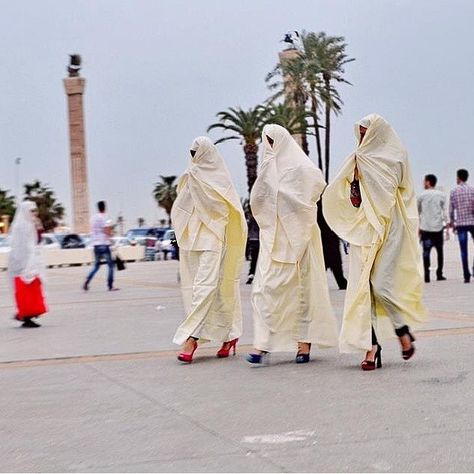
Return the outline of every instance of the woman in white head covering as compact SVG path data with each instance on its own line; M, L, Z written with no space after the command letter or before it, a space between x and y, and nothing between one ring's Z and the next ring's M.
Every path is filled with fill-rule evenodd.
M216 356L227 357L230 351L235 348L242 331L242 320L239 285L241 268L244 258L247 235L247 228L241 204L226 166L216 147L208 137L197 137L191 147L191 160L187 170L178 183L178 195L173 207L171 216L180 250L180 270L182 291L186 318L177 330L173 342L184 346L177 358L184 362L192 362L193 354L197 347L197 342L214 341L224 343Z
M268 353L276 351L297 351L296 363L308 363L311 344L314 343L321 347L331 347L337 343L337 328L329 297L320 233L317 223L317 202L326 184L321 172L304 153L285 128L272 124L264 127L262 137L264 151L258 177L253 187L250 200L252 212L260 228L260 250L253 287L252 302L254 313L254 345L256 352L247 356L250 363L264 363Z
M340 336L340 348L342 352L366 351L366 356L361 366L363 370L372 370L381 366L381 348L377 340L386 335L396 333L400 339L403 359L408 360L413 356L415 349L408 325L416 325L426 320L425 311L422 301L422 269L417 236L418 215L413 183L406 150L393 128L380 115L370 114L355 125L357 148L348 158L334 181L327 187L323 199L323 209L327 222L340 237L350 243L350 259L349 280L345 303L343 324Z
M15 278L20 277L23 282L28 284L33 282L37 278L42 280L42 267L38 245L41 238L42 225L39 219L36 203L32 201L23 201L17 209L12 224L9 238L11 249L8 262L8 274L14 288L15 286ZM38 323L34 322L32 318L41 316L41 314L37 314L27 317L15 317L23 322L23 327L40 327ZM21 302L17 301L18 308Z

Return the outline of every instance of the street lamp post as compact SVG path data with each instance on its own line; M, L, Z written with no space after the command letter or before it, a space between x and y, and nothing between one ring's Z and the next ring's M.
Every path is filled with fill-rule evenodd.
M21 199L20 196L20 169L21 159L22 158L19 157L15 158L15 183L16 191L15 189L16 203L17 207L18 207Z

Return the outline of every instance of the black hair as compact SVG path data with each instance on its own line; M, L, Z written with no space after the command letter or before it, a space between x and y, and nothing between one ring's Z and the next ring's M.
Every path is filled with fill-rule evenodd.
M457 176L461 181L465 182L468 180L469 174L467 170L465 169L459 169L457 172Z
M425 177L425 181L427 181L433 187L435 187L437 183L437 177L433 174L427 174Z
M104 212L106 208L106 204L105 201L99 201L97 204L97 205L99 212Z

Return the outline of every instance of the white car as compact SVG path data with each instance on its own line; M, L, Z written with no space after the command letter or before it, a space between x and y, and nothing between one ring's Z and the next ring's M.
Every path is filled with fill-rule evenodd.
M10 250L10 248L7 236L0 236L0 253L8 253Z
M111 240L113 246L116 247L128 246L132 246L132 242L126 237L122 237L118 236L119 237L112 237Z
M168 229L165 233L162 239L160 239L159 244L159 251L163 252L166 256L168 253L173 254L174 250L172 243L176 238L175 235L175 231L172 229Z
M41 241L41 245L43 248L50 249L61 249L61 244L58 238L55 234L51 233L45 233L43 234L42 235Z

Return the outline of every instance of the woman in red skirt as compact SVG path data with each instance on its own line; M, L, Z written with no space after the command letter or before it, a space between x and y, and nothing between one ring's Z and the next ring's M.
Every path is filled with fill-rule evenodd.
M40 256L39 244L43 227L38 215L38 211L35 201L24 201L18 207L11 227L10 240L11 251L9 256L8 271L14 289L17 312L15 319L23 322L22 326L31 328L41 326L32 320L47 312L42 286L42 266Z

